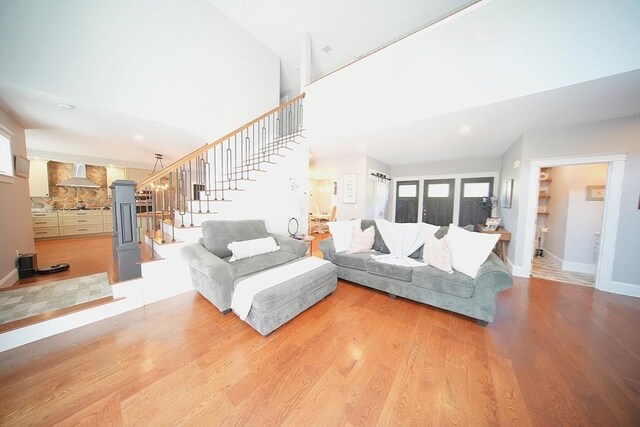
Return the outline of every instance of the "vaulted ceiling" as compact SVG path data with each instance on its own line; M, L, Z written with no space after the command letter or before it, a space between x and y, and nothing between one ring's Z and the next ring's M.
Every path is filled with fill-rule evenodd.
M311 40L311 77L317 81L306 87L306 125L313 156L333 156L362 151L390 165L501 154L525 130L640 113L640 3L620 0L580 2L518 2L461 0L425 1L240 1L96 2L70 1L24 2L0 1L0 104L28 128L27 148L53 152L66 152L124 162L153 164L153 152L164 152L169 161L225 133L278 104L280 95L298 92L301 48L304 34ZM402 37L445 16L449 18L407 37ZM74 105L72 110L59 109L58 103ZM400 38L388 48L366 54ZM333 71L357 59L351 66Z

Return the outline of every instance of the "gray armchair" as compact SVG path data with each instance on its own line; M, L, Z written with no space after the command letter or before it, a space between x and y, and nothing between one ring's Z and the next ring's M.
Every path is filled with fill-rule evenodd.
M268 233L264 221L260 220L216 221L205 221L202 225L203 236L198 243L187 245L181 249L181 256L189 265L194 288L222 312L226 314L230 311L231 301L235 285L239 279L276 266L285 264L305 256L307 249L307 244L303 241L297 240L287 236ZM272 236L280 247L279 251L264 254L229 262L232 252L226 247L232 242L262 238Z

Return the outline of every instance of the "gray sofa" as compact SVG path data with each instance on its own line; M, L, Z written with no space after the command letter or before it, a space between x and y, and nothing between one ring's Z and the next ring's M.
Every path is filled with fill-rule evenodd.
M330 261L336 265L338 278L386 292L392 297L399 296L471 317L483 326L494 320L497 293L512 286L512 277L500 259L493 252L481 267L475 279L454 270L452 275L430 266L409 267L386 264L375 261L368 253L348 254L344 252L336 253L332 238L319 241L319 246L325 259ZM390 253L373 220L362 220L361 226L363 230L373 225L375 229L374 254ZM448 227L441 227L434 236L441 239L448 231ZM422 247L410 256L421 261Z
M231 303L235 287L240 280L274 267L294 262L305 256L308 248L307 243L287 236L268 233L263 220L239 220L237 221L207 221L202 224L203 236L198 243L187 245L180 250L182 256L189 266L194 288L216 307L225 314L231 311ZM266 335L333 292L337 285L336 268L331 262L273 287L264 290L255 295L251 309L245 321L262 334ZM232 252L227 248L230 242L270 237L271 235L276 241L281 250L229 262Z

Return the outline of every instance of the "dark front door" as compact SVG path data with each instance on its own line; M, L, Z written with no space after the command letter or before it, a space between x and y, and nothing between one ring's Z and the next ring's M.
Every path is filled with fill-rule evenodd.
M435 180L424 180L422 221L433 225L446 226L453 222L454 190L454 179L439 179Z
M418 191L419 181L401 181L397 182L396 193L396 205L395 222L400 223L414 223L418 222Z
M484 197L493 195L493 177L486 177L484 178L466 178L461 180L460 199L460 212L458 225L462 227L468 225L484 224L487 217L491 216L491 210L480 207L480 200Z

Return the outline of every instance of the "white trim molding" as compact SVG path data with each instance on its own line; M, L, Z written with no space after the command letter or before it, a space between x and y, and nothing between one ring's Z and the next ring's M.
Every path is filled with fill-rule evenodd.
M609 281L607 289L599 289L606 292L638 298L640 298L640 285L638 284L629 283L614 281Z
M621 198L624 172L627 156L626 154L605 154L601 155L537 159L531 161L527 194L528 198L524 202L525 225L524 236L524 255L522 259L523 265L514 266L514 271L517 269L525 274L520 277L529 277L531 270L532 249L534 241L537 211L539 182L537 178L541 167L552 167L585 164L604 163L608 164L607 190L603 212L602 237L599 258L596 263L596 289L616 293L623 288L614 284L613 279L613 266L615 258L615 244L617 240Z
M4 278L0 279L0 288L4 288L9 287L16 283L19 279L18 274L18 270L19 269L15 268L9 272Z

